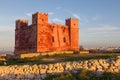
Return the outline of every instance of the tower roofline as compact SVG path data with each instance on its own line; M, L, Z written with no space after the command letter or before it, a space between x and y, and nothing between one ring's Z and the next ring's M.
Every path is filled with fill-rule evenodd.
M71 17L65 20L80 20L76 18L71 18Z
M28 20L24 19L20 19L16 20L16 22L28 22Z
M36 12L36 13L31 14L33 15L38 14L49 15L47 13Z

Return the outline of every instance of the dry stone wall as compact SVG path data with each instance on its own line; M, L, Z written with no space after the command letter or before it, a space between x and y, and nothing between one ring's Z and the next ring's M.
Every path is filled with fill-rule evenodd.
M101 74L106 71L107 72L120 72L120 56L116 57L118 58L110 59L104 59L92 60L78 61L68 62L64 62L52 64L45 64L35 65L37 64L31 65L18 65L4 66L0 66L0 80L19 80L23 79L24 80L24 79L33 80L42 80L49 74L54 74L52 75L59 73L57 74L70 71L76 71L80 69L85 69L90 70L96 72L96 74L100 75Z

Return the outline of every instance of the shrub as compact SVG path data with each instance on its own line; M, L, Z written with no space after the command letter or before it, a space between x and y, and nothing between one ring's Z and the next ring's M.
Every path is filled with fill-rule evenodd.
M79 51L74 51L73 53L75 54L79 54Z
M0 66L4 65L3 61L0 61Z
M90 80L90 78L94 76L93 72L83 69L81 70L77 73L77 78L80 80Z
M65 73L55 76L51 75L45 78L45 80L77 80L75 76L73 76L73 74L69 72L70 73Z
M94 73L94 72L83 69L78 71L76 71L78 72L73 74L72 72L64 73L57 75L49 75L49 76L44 79L46 80L120 80L120 73L116 73L104 72L102 75L98 76Z

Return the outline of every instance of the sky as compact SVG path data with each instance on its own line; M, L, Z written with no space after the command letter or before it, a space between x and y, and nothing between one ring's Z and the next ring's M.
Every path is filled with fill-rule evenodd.
M29 20L29 24L31 24L31 19L32 19L31 15L36 12L48 13L49 15L49 23L65 24L65 19L70 18L75 18L79 19L79 45L81 45L84 47L88 48L105 47L119 47L120 45L120 0L1 0L0 5L0 50L14 50L15 34L15 20L20 19L25 19Z

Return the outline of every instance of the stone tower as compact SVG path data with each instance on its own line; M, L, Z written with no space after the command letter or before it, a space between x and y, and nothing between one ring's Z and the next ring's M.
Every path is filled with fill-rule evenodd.
M26 47L24 43L25 43L25 36L22 35L26 34L22 31L25 30L28 26L28 20L17 20L16 23L15 36L15 51L21 50L25 48Z
M56 51L60 51L75 50L79 50L78 36L79 32L78 24L78 20L76 19L71 18L66 20L66 25L57 24L53 23L48 23L48 14L38 12L32 15L32 24L30 25L28 25L28 21L26 20L18 20L16 21L15 38L15 53L20 51L35 52L39 52L37 53L41 52Z
M33 23L36 27L37 31L37 36L36 34L37 38L37 52L40 52L49 51L50 45L51 47L50 42L51 42L50 39L51 35L50 34L50 30L48 24L48 14L43 14L39 12L38 12L32 15L32 25Z
M79 50L79 40L78 42L79 38L79 30L78 23L78 19L75 19L71 18L66 20L66 24L69 28L69 32L70 42L70 46L72 50Z

